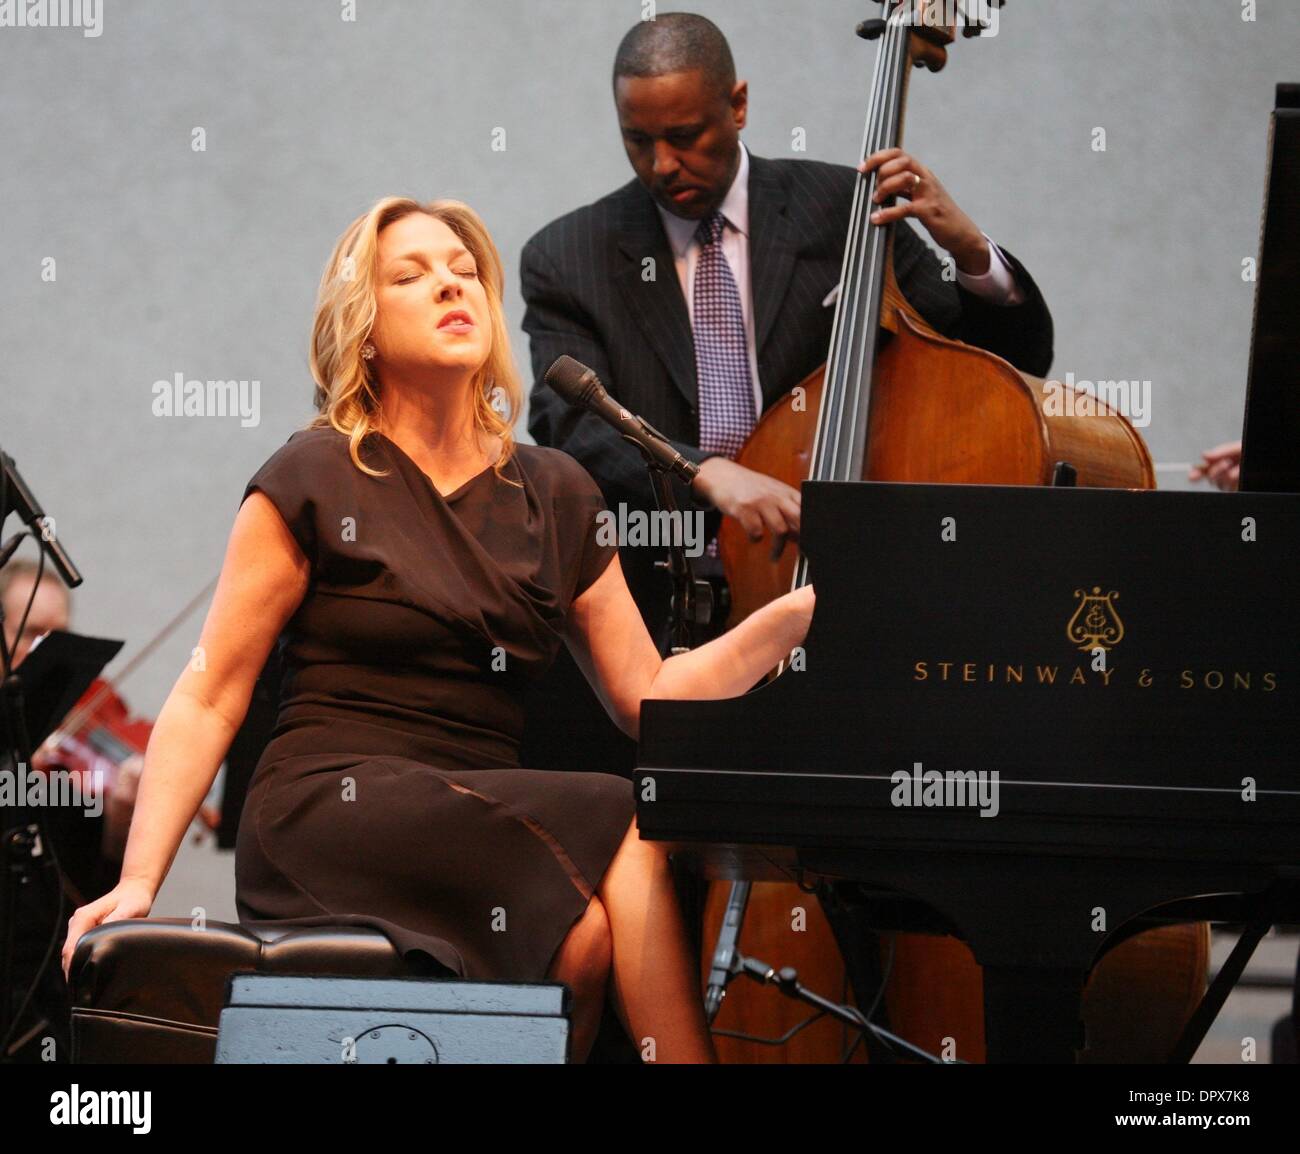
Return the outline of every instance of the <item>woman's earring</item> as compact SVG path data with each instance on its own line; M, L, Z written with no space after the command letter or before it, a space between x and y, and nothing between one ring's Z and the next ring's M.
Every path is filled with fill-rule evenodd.
M361 349L361 355L364 360L369 361L373 359L376 354L376 350L372 343L366 342Z

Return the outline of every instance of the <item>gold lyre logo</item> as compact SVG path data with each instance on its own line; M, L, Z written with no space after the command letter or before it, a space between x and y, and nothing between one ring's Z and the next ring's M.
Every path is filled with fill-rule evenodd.
M1067 638L1082 650L1087 651L1097 648L1109 649L1118 644L1124 635L1124 627L1113 603L1120 595L1115 590L1103 595L1099 586L1094 586L1090 594L1077 588L1073 596L1080 601L1067 626Z

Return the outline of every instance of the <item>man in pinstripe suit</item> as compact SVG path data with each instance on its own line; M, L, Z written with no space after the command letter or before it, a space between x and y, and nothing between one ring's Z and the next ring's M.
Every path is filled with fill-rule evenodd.
M984 237L929 170L899 149L877 154L856 169L806 160L770 160L750 155L739 139L747 114L747 85L739 82L722 32L703 17L672 12L633 27L620 45L614 69L615 97L625 148L637 176L628 185L548 225L527 242L521 257L521 276L534 374L528 428L538 443L561 448L580 460L597 480L611 509L652 510L656 504L640 455L596 416L569 408L542 380L546 368L562 353L593 367L614 398L659 429L683 456L702 466L690 492L678 485L678 506L705 510L705 538L714 537L721 515L735 516L755 539L770 533L777 548L798 531L799 492L736 464L723 449L701 447L700 342L696 275L703 267L700 221L721 212L720 243L737 301L732 361L757 414L779 401L826 358L857 172L875 170L883 198L899 197L892 206L877 206L879 224L914 216L949 255L956 277L906 224L895 229L895 270L902 292L939 332L992 350L1027 372L1045 375L1052 357L1052 321L1041 295L1022 265ZM632 771L633 746L603 720L566 654L538 695L556 743L543 740L534 708L523 755L527 764L587 761L555 723L560 711L592 739L590 768ZM655 636L664 641L668 607L668 578L655 568L663 548L622 548L620 555L630 588ZM696 565L708 574L717 559L704 556ZM586 697L587 706L573 714L572 697Z

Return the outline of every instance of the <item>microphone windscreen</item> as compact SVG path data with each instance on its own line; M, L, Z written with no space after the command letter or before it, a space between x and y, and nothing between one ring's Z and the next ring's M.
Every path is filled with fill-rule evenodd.
M595 379L595 375L589 367L567 355L562 355L554 361L545 374L544 379L545 383L570 404L580 405L584 403L584 393L588 392L591 384Z

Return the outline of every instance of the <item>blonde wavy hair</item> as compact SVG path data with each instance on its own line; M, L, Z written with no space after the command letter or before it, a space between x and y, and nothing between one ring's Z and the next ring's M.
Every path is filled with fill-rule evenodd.
M474 421L478 430L502 440L503 450L494 467L499 476L516 448L512 425L522 406L523 389L511 351L502 298L504 276L500 255L482 219L468 205L452 199L422 203L411 198L384 197L350 224L337 242L320 281L311 340L310 366L315 385L314 402L319 414L308 427L329 426L349 436L350 459L366 474L383 475L361 461L359 449L364 437L376 430L381 401L379 380L371 364L360 353L375 320L378 236L387 226L414 213L424 213L447 224L475 259L489 306L492 351L474 378Z

